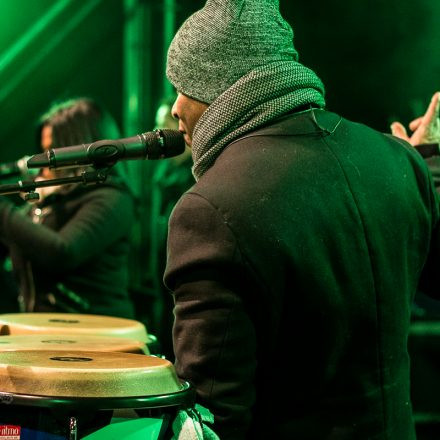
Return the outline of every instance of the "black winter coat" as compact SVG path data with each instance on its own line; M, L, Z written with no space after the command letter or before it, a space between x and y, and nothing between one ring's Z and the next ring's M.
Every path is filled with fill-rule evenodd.
M261 438L308 440L411 440L415 439L409 392L409 363L407 344L411 305L434 233L437 241L438 204L431 177L423 159L407 144L322 109L285 117L230 144L196 185L181 198L174 211L169 225L168 262L165 280L174 293L175 303L174 341L177 373L196 387L199 402L215 414L214 428L222 439ZM428 277L432 290L438 284Z

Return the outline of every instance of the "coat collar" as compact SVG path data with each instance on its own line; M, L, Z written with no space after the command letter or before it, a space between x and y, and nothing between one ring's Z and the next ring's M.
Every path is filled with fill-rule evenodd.
M231 145L240 140L258 136L273 136L324 135L331 134L337 127L341 120L340 116L322 109L312 108L304 111L291 113L270 122L270 125L267 125L236 140L229 145Z

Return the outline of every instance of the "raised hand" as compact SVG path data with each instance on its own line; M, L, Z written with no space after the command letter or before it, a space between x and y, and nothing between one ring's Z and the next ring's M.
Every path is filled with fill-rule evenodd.
M435 143L440 143L440 120L439 116L440 108L440 92L436 92L433 96L427 110L424 115L415 119L409 125L409 129L413 132L408 135L406 128L399 122L395 122L391 124L391 133L395 136L405 140L414 146L422 144Z

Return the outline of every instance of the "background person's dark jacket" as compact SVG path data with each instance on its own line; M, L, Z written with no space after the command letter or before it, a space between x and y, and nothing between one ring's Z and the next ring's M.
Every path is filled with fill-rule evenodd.
M14 271L18 279L20 289L28 306L35 289L35 306L32 311L90 313L133 318L133 308L127 291L128 277L127 257L129 250L129 239L133 216L133 200L127 189L116 183L109 176L109 182L100 185L84 186L80 185L68 190L56 192L34 206L27 217L6 199L0 199L0 238L9 246L13 263Z
M430 175L421 157L409 145L328 112L315 109L316 121L311 112L288 116L229 145L202 178L178 203L170 220L169 258L165 281L174 292L176 321L174 332L177 373L195 385L200 401L216 415L216 428L222 439L244 438L243 430L249 428L248 438L298 439L407 440L415 438L409 392L409 364L407 342L411 304L428 253L431 236L438 219L437 199Z

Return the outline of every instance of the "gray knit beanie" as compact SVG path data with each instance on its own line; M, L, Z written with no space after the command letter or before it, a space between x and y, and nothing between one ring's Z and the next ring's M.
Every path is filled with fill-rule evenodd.
M206 5L187 19L176 34L169 48L167 64L167 77L177 90L194 99L210 104L239 79L256 68L276 61L297 61L298 55L293 46L293 32L290 26L282 17L279 10L279 0L207 0Z

